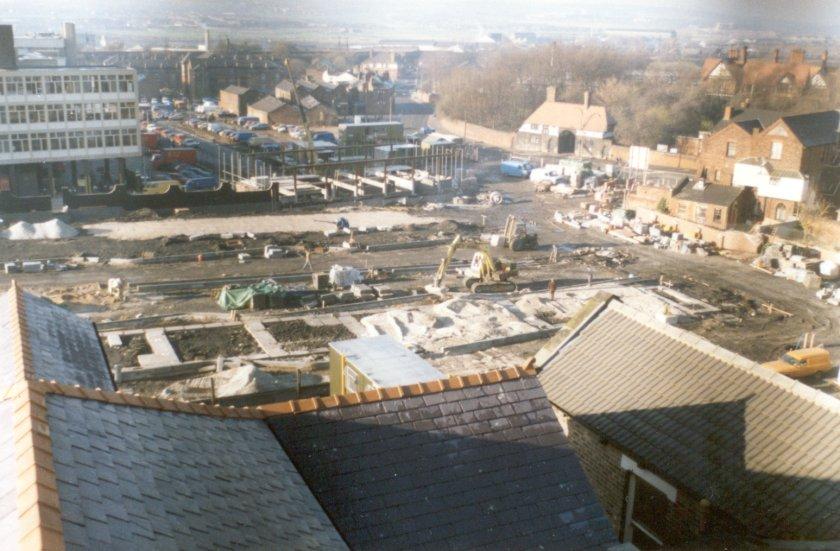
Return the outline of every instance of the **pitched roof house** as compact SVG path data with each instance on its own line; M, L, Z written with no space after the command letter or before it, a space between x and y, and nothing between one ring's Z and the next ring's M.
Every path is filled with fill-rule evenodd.
M0 341L6 348L0 364L0 537L8 547L53 549L164 548L253 548L326 549L441 546L460 548L480 546L541 546L581 549L607 549L617 541L534 375L518 368L336 397L304 400L255 408L228 408L131 395L115 391L92 324L14 286L0 298Z
M573 152L581 156L604 157L607 153L605 146L609 146L615 123L604 106L591 103L589 91L585 93L582 104L557 101L557 89L552 86L547 88L546 99L522 124L516 134L515 143L516 150L557 154Z
M601 302L543 362L539 378L551 403L569 420L569 436L607 511L621 531L624 541L644 542L655 541L669 545L716 536L730 543L746 538L774 540L840 541L840 422L840 401L719 347L687 331L664 324L611 298ZM629 473L632 483L622 483Z

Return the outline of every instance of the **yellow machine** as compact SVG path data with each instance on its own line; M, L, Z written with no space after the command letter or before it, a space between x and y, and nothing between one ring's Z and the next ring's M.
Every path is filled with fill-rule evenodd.
M783 355L781 359L762 364L763 368L764 367L793 378L804 377L818 373L831 370L833 367L828 350L820 347L811 347L796 350L792 350Z
M456 235L449 247L436 273L432 284L426 288L430 293L440 294L443 290L441 285L456 251L461 248L469 248L476 249L469 267L457 271L463 278L464 286L472 292L479 293L494 293L511 292L516 290L516 284L509 279L517 274L516 264L492 258L484 244L466 242L461 235Z
M532 222L521 220L513 215L509 215L506 221L504 232L505 244L509 249L514 251L527 250L535 250L538 246L538 237L536 224Z

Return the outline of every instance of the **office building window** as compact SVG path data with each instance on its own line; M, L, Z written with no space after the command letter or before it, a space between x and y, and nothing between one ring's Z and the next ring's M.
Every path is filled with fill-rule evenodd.
M770 158L773 160L779 160L782 158L783 144L782 142L778 142L774 141L771 145L771 149Z
M84 117L82 104L76 103L78 104L67 104L65 109L66 115L66 120L70 122L83 121Z
M25 85L26 93L30 95L40 95L44 94L43 81L42 77L38 76L29 76L25 78Z
M0 124L7 124L6 107L4 106L0 106Z
M118 103L107 102L102 105L103 120L115 120L119 118L119 112Z
M112 93L117 92L117 79L116 75L100 75L100 86L101 92L106 93Z
M41 123L46 122L46 110L45 105L37 105L28 105L28 118L30 123Z
M82 77L82 93L99 93L100 89L99 84L99 77L96 75L86 75Z
M83 131L72 131L67 134L67 143L68 149L83 149L85 146L85 137Z
M137 135L136 130L132 129L122 129L122 146L137 146Z
M134 103L120 103L120 119L137 119L136 107Z
M47 107L47 117L49 122L62 122L65 120L64 111L64 104L48 104Z
M0 153L8 153L11 151L9 137L8 135L0 135Z
M50 76L46 78L46 94L62 94L64 89L61 76Z
M134 92L134 84L133 79L131 75L118 75L119 89L120 92Z
M63 77L64 92L68 94L74 94L81 93L82 89L81 82L81 77L78 75L67 75Z
M36 133L31 135L30 139L32 151L47 151L49 147L48 137L47 133Z
M6 94L9 95L24 94L23 77L7 77L5 81L6 83Z
M91 103L84 105L84 120L88 121L101 120L103 116L102 107L102 103Z
M86 148L103 148L103 137L101 131L88 131L86 134Z
M104 130L104 143L105 147L118 147L120 144L120 130L116 129L117 130Z
M49 134L50 148L52 150L62 150L66 149L66 135L62 132L54 132Z
M9 124L24 124L27 122L26 107L25 105L13 105L8 107Z
M12 134L10 138L11 140L11 150L14 152L25 152L29 151L29 134L21 133L23 134Z

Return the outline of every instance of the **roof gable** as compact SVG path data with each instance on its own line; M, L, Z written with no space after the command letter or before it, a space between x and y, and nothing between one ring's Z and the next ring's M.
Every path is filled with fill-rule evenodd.
M449 548L500 547L562 547L573 541L580 549L603 548L615 542L615 536L535 377L478 378L479 386L463 385L474 378L462 379L459 384L427 383L432 392L376 400L368 401L270 417L268 422L351 548L413 548L439 545Z
M691 333L661 323L614 300L588 319L557 351L539 376L551 401L580 422L617 444L634 458L644 462L654 472L722 509L758 536L781 539L840 540L840 442L835 436L840 430L840 401L716 346Z
M593 105L587 107L582 104L548 101L544 101L526 120L524 124L534 124L554 126L571 129L596 132L608 132L611 123L605 107Z
M782 117L781 122L793 133L803 146L810 147L837 143L840 138L840 111L836 110L825 111Z

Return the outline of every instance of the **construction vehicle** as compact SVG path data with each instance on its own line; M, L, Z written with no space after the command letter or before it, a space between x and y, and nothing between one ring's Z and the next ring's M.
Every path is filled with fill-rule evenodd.
M439 266L432 284L426 287L427 291L433 294L441 294L446 290L441 285L456 251L462 248L471 248L475 250L470 266L456 271L462 277L464 286L473 293L500 293L516 291L516 284L509 279L517 275L516 264L493 258L483 243L466 242L459 233L453 240Z
M511 250L515 251L536 249L538 245L538 236L535 222L521 220L513 215L509 215L506 221L504 233L505 241L505 245Z

